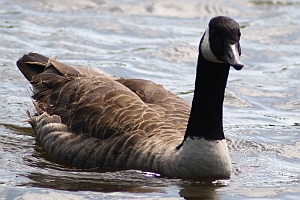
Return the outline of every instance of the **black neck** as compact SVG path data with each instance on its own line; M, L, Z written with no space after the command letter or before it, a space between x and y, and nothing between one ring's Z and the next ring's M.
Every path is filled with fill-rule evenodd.
M184 140L188 137L195 138L193 137L203 138L209 140L219 140L224 139L223 124L223 108L224 94L230 67L228 64L222 63L214 63L207 60L203 57L200 50L198 58L197 72L195 84L194 99L193 97L192 107L188 124L185 135Z

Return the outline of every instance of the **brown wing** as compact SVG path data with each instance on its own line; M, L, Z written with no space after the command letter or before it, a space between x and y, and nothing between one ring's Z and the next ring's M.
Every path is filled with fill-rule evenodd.
M121 83L132 91L139 96L139 98L147 104L151 108L161 116L163 120L172 122L171 123L178 129L184 132L187 126L187 120L189 116L191 107L188 103L173 93L167 90L161 85L160 85L148 80L136 79L127 79L121 78L116 80Z
M96 166L100 165L114 167L122 167L128 156L132 154L131 149L125 147L133 147L142 140L147 138L156 137L160 135L174 135L181 140L183 138L190 110L190 106L185 102L172 93L166 90L161 86L150 81L134 79L116 79L103 73L95 72L76 67L72 67L56 61L54 57L49 59L38 54L31 53L20 58L17 64L21 71L32 84L34 93L32 97L36 102L38 113L47 112L43 116L32 118L30 122L41 141L47 144L45 148L50 154L59 159L73 165L82 167L82 162L86 162L96 159L94 154L102 152L97 158L99 161ZM81 164L74 164L74 157L78 157L82 160ZM52 124L62 124L56 127L64 127L62 128L46 128ZM70 138L77 138L70 148ZM66 153L63 149L73 149L72 153ZM59 116L59 120L55 117L55 122L53 122L52 115ZM90 163L84 165L94 166L94 161L90 161ZM54 138L45 135L52 133ZM88 143L94 144L89 147ZM61 142L66 140L66 144ZM54 154L52 149L56 149ZM148 160L149 155L145 155ZM86 137L81 136L83 133ZM84 153L78 154L79 151ZM93 159L90 157L94 155Z

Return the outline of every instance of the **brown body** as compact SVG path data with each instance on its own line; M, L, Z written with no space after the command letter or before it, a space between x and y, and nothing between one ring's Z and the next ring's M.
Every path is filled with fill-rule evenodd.
M180 144L184 136L190 111L190 105L186 102L161 86L150 81L137 79L118 79L103 73L66 65L57 61L53 58L49 59L39 54L31 53L22 57L17 63L18 67L33 86L33 97L39 115L29 120L47 152L56 158L73 166L84 168L100 167L105 168L132 168L147 169L151 168L155 159L162 155L154 149L158 146L168 148L172 145L174 149Z

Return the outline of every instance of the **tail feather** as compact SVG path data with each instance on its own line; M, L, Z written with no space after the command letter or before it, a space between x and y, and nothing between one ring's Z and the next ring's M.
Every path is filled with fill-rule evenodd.
M38 74L43 72L46 66L49 59L49 58L39 54L30 52L29 54L25 54L17 61L17 65L20 71L21 71L28 81L31 81L33 77L34 76Z
M53 56L50 58L44 56L39 54L30 52L29 54L25 54L17 61L17 65L19 69L27 79L28 81L32 81L34 77L35 76L42 73L55 74L61 76L63 76L67 74L70 75L79 76L80 72L73 67L71 67L65 64L56 61L56 56Z

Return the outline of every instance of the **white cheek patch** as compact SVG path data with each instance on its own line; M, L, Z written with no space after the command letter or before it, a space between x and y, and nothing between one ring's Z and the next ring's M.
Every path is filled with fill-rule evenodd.
M217 63L225 63L222 61L218 60L214 54L213 53L210 47L209 36L209 27L207 27L206 31L205 31L203 40L201 46L201 52L204 58L209 61Z

